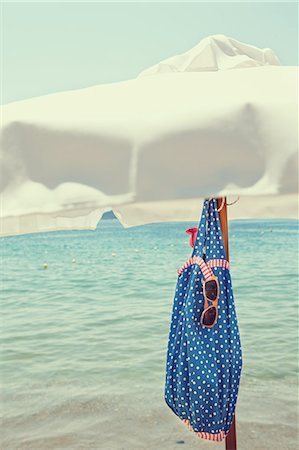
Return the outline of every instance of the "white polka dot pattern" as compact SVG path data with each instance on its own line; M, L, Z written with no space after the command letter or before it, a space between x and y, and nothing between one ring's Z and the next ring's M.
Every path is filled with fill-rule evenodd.
M204 304L202 281L204 277L199 264L195 263L186 267L179 275L175 294L169 338L166 371L165 400L169 407L201 438L218 441L223 440L229 431L234 415L239 387L242 363L242 355L229 268L225 267L218 267L212 266L211 270L218 277L220 289L218 317L216 325L212 328L205 328L199 323ZM205 201L195 245L193 250L192 257L202 257L207 263L211 260L226 260L217 206L217 200ZM202 253L205 246L206 256Z

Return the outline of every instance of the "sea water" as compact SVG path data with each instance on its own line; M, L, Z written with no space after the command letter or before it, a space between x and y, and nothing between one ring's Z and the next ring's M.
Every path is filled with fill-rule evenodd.
M108 449L107 443L101 445L103 432L113 443L114 429L123 430L122 446L111 444L111 448L136 449L149 447L138 441L128 423L129 418L146 429L146 420L159 415L163 408L163 417L174 414L165 407L163 397L167 343L177 269L190 257L191 251L185 229L196 224L176 223L157 224L125 229L115 220L102 220L95 231L54 232L1 238L2 274L1 303L1 371L2 449L83 448ZM298 222L283 220L263 221L230 221L229 229L231 272L243 352L243 371L237 411L239 421L296 427L296 418L298 349L297 282L298 260ZM154 436L156 422L151 422L151 429Z

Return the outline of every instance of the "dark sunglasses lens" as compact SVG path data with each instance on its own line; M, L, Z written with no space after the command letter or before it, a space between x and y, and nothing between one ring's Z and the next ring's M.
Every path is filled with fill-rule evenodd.
M214 324L216 317L216 308L214 307L209 307L205 312L203 316L202 324L206 326L211 326Z
M205 285L205 289L206 297L210 300L214 300L217 298L218 290L217 284L215 280L210 280L212 281L207 281Z

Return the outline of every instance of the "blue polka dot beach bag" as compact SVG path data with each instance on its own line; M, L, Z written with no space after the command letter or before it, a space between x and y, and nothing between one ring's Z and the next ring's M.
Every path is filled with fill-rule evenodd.
M192 256L178 272L178 278L172 314L168 346L166 371L165 400L174 413L187 424L189 428L201 438L217 441L222 441L229 432L234 417L242 365L242 355L228 261L226 259L216 199L205 201Z

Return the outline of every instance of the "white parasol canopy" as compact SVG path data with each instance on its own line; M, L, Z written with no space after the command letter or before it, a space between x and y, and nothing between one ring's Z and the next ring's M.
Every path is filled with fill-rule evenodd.
M262 50L221 35L206 38L185 54L170 58L142 72L136 79L34 98L5 105L2 114L1 147L1 235L64 229L94 229L104 212L112 210L126 227L151 222L182 220L197 220L200 207L198 199L209 196L240 195L242 200L232 209L233 217L297 217L298 87L298 67L282 67L271 49Z

